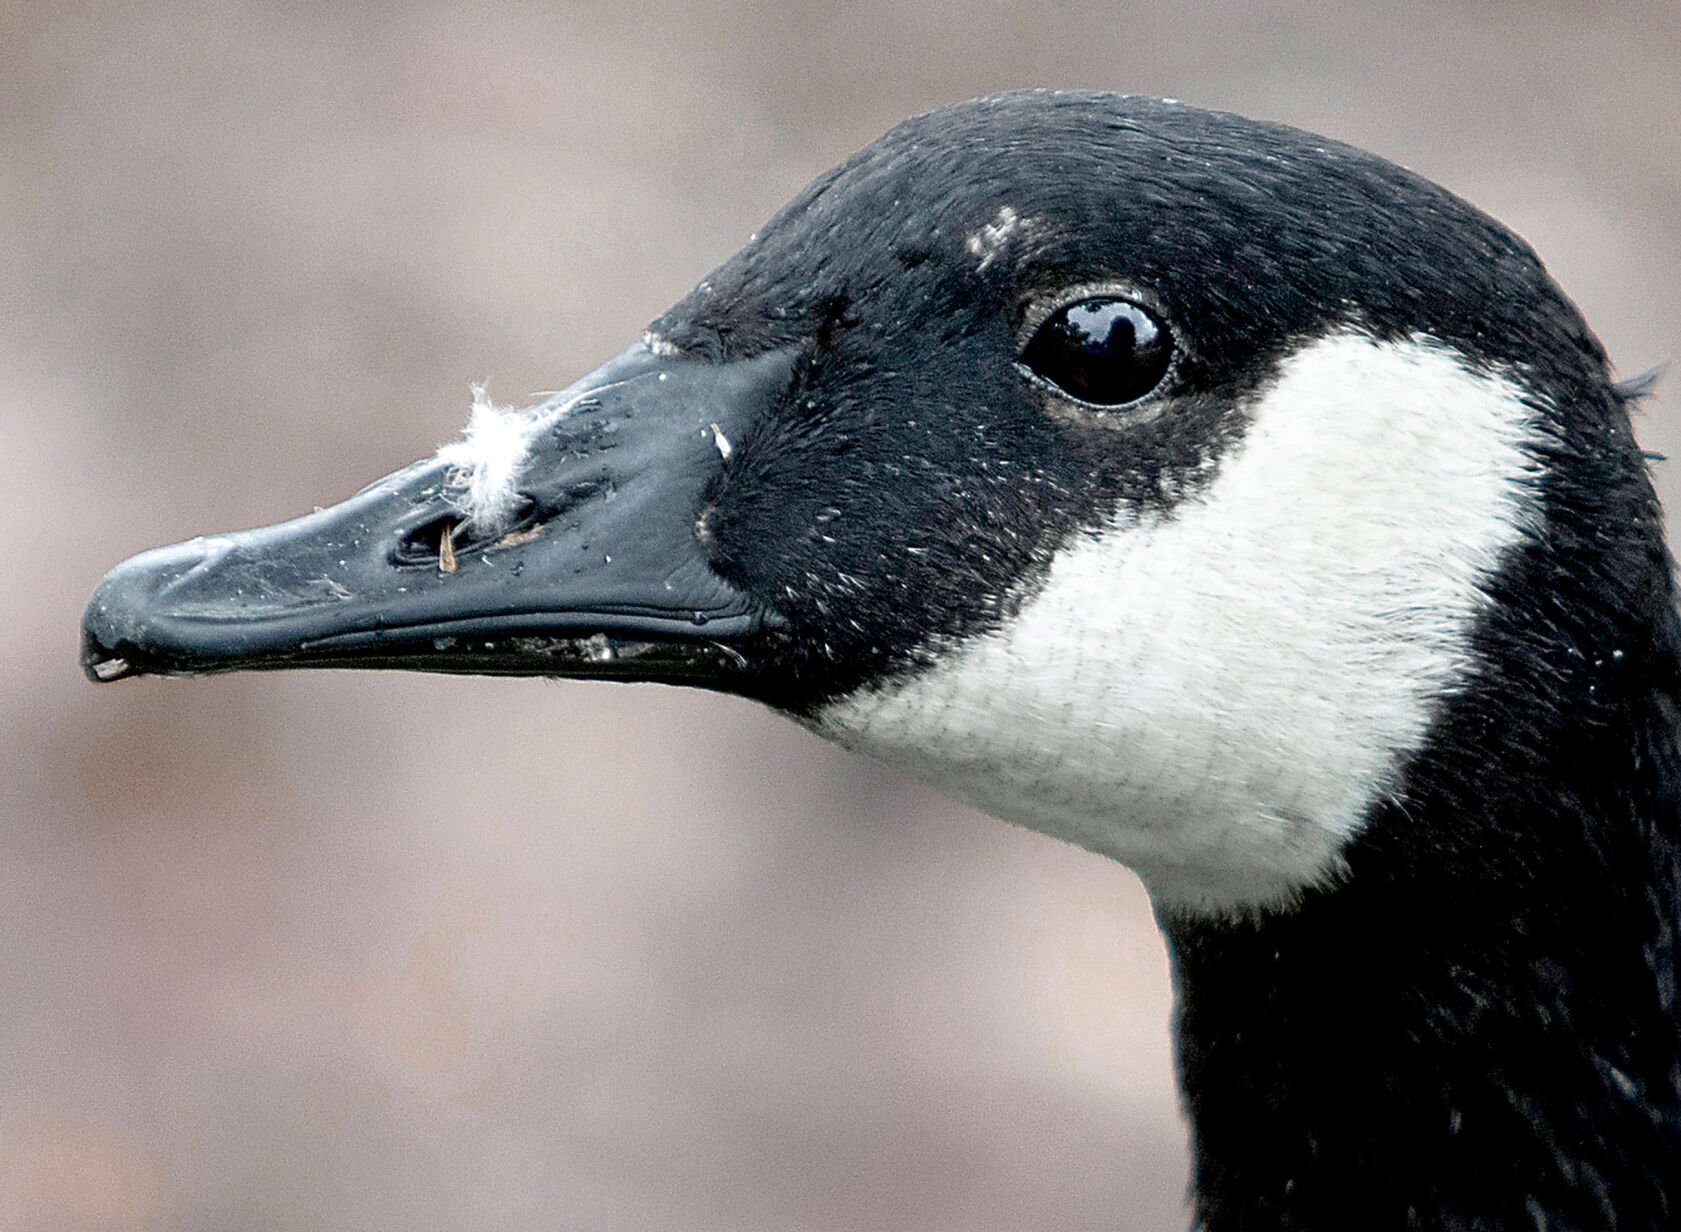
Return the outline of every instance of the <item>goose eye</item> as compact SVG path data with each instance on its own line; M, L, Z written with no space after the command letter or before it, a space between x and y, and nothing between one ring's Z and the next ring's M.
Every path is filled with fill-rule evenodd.
M1096 297L1070 304L1055 311L1039 327L1020 354L1019 363L1072 398L1101 407L1119 406L1138 400L1157 388L1167 373L1174 355L1173 336L1151 312L1128 300L1115 297Z

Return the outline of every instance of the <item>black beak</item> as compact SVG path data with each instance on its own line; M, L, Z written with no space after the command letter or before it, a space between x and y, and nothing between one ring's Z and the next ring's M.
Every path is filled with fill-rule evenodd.
M708 484L728 465L731 446L787 390L793 359L783 352L725 364L660 357L637 345L545 403L518 476L516 509L489 532L462 518L451 465L435 458L394 473L338 505L272 527L194 540L134 556L109 573L91 598L84 617L82 663L91 679L304 667L388 668L445 672L660 680L749 692L759 653L780 626L775 614L735 588L711 567L699 522Z

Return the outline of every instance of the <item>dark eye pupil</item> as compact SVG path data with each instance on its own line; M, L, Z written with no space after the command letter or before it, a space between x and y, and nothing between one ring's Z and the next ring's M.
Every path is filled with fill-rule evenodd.
M1100 406L1115 406L1134 401L1151 392L1164 378L1172 358L1173 346L1169 333L1149 311L1128 300L1102 296L1078 302L1057 310L1041 325L1020 356L1020 363L1073 397Z

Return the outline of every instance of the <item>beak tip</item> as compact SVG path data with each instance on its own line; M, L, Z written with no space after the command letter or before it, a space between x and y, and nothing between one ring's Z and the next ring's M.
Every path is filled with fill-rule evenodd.
M80 661L84 673L96 684L147 674L137 661L143 658L160 601L174 583L205 558L204 540L195 540L142 553L117 565L100 581L88 603L83 616Z
M90 599L83 617L81 633L80 663L85 674L94 683L107 683L138 673L120 647L132 644L143 631L145 623L138 610L134 588L125 585L118 568L101 583Z
M85 637L81 658L81 663L84 673L92 683L104 684L143 674L121 656L112 654Z

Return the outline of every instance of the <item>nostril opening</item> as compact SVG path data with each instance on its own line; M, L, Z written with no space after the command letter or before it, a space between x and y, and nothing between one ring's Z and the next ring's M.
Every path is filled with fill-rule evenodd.
M438 567L442 562L445 572L453 572L456 556L490 546L510 535L529 528L535 523L539 511L534 501L527 499L517 509L514 516L491 533L483 533L455 512L445 513L419 524L402 534L393 552L393 563L406 567Z
M450 540L453 547L460 521L454 513L436 517L409 530L401 536L393 554L394 563L407 566L435 565L445 550L445 539Z

